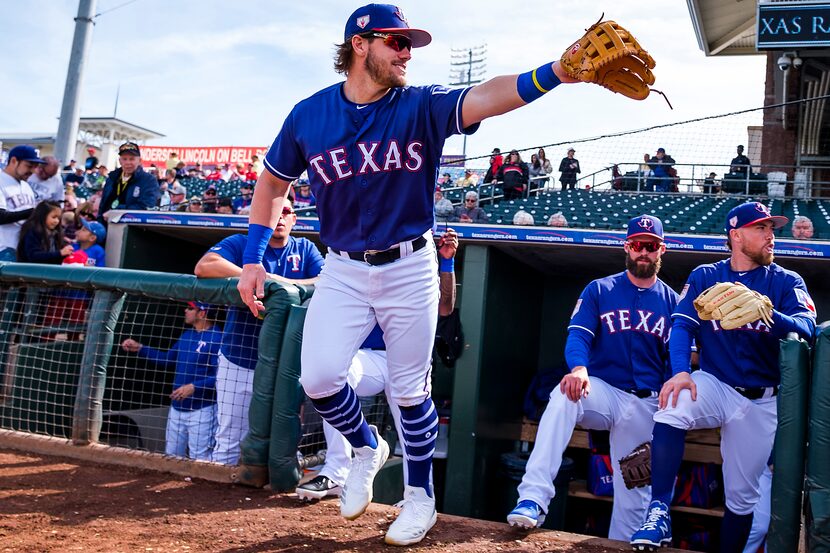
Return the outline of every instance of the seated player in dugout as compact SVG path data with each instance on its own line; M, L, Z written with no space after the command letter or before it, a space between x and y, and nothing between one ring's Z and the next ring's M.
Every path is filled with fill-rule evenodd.
M454 259L458 246L458 235L454 229L448 227L437 242L439 261L439 282L440 294L435 342L435 352L447 368L452 368L463 349L463 339L458 312L455 308L456 286ZM358 397L369 397L381 393L385 394L401 443L404 439L400 424L400 410L390 396L386 351L382 330L376 325L351 362L347 379ZM349 472L352 449L349 442L325 420L323 426L327 449L325 464L316 477L298 486L296 492L300 499L308 501L330 497L339 496ZM407 477L407 465L403 463L404 481Z

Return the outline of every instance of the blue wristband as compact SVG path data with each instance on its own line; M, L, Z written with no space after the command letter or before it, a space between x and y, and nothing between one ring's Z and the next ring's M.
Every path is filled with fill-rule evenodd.
M440 256L439 267L439 272L446 273L450 273L454 272L454 258L447 259Z
M267 226L256 224L249 224L247 242L245 250L242 257L243 264L261 264L265 250L273 233L273 229Z
M554 72L552 67L552 63L547 63L534 70L519 75L517 81L517 91L524 102L529 103L539 98L560 84L561 82Z

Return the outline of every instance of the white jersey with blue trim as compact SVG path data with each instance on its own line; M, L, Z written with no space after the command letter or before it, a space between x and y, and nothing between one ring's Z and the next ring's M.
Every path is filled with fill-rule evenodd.
M343 251L383 250L422 235L434 225L433 197L439 162L445 139L454 134L476 132L478 124L462 128L461 106L469 88L453 89L437 86L391 88L381 99L369 104L356 104L346 99L342 82L329 87L298 103L290 113L265 157L265 167L280 179L291 181L307 170L312 191L317 200L321 240L326 246Z
M627 275L627 270L617 274L592 281L582 292L571 317L568 342L576 339L575 334L586 333L590 336L591 347L586 365L589 373L620 389L658 391L669 374L668 355L668 343L671 325L671 315L677 303L678 294L659 278L650 288L641 288L634 285ZM583 364L587 360L567 358L570 368ZM575 350L566 343L566 351L571 352Z
M673 316L674 324L686 326L696 336L700 349L700 368L730 386L747 387L765 387L777 385L780 381L779 357L779 338L774 336L761 319L733 330L723 330L717 321L700 321L692 301L703 291L719 282L739 282L769 298L775 310L785 315L810 319L814 328L816 316L815 306L802 279L797 273L785 269L774 263L747 271L738 272L731 269L730 259L711 264L701 265L692 272L681 294L681 299Z

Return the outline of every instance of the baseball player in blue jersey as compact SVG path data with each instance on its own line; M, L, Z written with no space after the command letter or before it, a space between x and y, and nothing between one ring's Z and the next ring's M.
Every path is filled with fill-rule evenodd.
M403 437L400 431L400 410L391 397L387 364L386 347L380 326L376 324L350 364L347 380L359 398L385 393L401 442ZM297 487L296 492L299 498L306 500L321 499L328 496L339 495L349 473L351 457L351 447L345 437L324 420L323 426L327 449L325 464L316 477ZM439 324L453 313L455 306L455 277L453 261L458 247L458 236L454 229L448 227L439 241L438 248L440 259L445 260L439 272L440 294L438 310L438 320ZM404 463L404 474L406 479L407 470Z
M258 339L262 322L244 309L230 307L228 312L220 349L217 382L218 425L213 461L232 465L237 464L240 453L240 444L248 430L248 414L252 392L254 370L256 365ZM297 219L290 200L284 199L275 231L263 252L261 264L269 278L295 283L309 284L315 282L323 266L323 259L315 245L305 238L296 239L289 234ZM244 235L233 235L222 240L205 254L196 265L194 273L201 278L223 278L240 276L242 261L248 238Z
M773 263L774 230L788 223L787 217L773 216L762 203L748 202L735 207L728 213L725 227L731 258L713 264L701 265L690 274L673 316L673 326L669 345L672 375L659 394L659 409L655 416L652 450L652 498L645 521L630 540L635 549L652 550L672 542L671 522L668 510L676 474L683 456L686 430L721 427L721 447L726 504L721 535L721 552L742 552L753 522L753 511L759 499L759 480L767 465L774 439L777 423L776 398L780 376L778 361L779 341L793 331L806 340L812 340L815 327L815 306L800 276ZM738 282L769 299L773 307L770 325L761 318L727 331L718 320L701 320L692 301L712 285L724 282ZM690 373L690 345L695 339L700 348L700 370Z
M158 365L174 369L173 391L170 395L171 403L167 421L165 454L201 460L210 460L216 424L216 407L215 390L218 352L221 341L221 329L215 328L209 317L209 305L190 301L185 309L185 323L193 328L185 331L169 350L163 351L142 344L131 338L122 341L122 348Z
M599 430L610 430L610 452L613 465L614 499L609 538L626 540L638 526L645 513L650 494L648 487L627 488L621 476L619 460L651 437L653 415L657 408L657 394L666 378L668 367L668 344L671 314L677 303L677 294L657 276L665 250L662 223L657 217L642 215L629 221L625 250L626 271L593 281L584 290L577 301L568 329L565 356L571 371L552 392L538 428L536 441L519 488L519 503L506 519L513 527L534 528L542 523L555 490L553 483L575 426Z
M292 109L267 154L264 171L258 180L250 213L248 246L238 287L242 298L254 314L261 309L265 271L259 262L277 217L271 206L286 196L290 182L307 170L320 221L320 239L328 248L327 260L305 320L301 383L322 417L343 433L354 449L353 463L341 497L341 514L348 519L360 517L372 499L372 481L388 456L388 446L362 418L357 397L347 382L348 368L360 345L377 322L385 333L391 396L400 407L408 476L402 510L385 537L388 544L405 545L421 541L436 520L434 495L430 483L438 417L427 386L431 349L437 317L438 285L435 249L431 234L433 223L433 193L444 140L454 134L475 132L480 121L526 105L563 82L572 82L558 61L519 75L498 77L472 88L450 89L440 86L406 86L406 71L414 48L425 46L432 40L428 32L410 27L400 7L372 3L357 9L347 20L343 42L338 48L334 67L347 78L303 100Z

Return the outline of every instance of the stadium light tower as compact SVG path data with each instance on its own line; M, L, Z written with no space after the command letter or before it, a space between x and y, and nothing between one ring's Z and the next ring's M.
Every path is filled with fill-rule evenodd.
M80 91L85 64L92 37L92 30L94 23L96 0L79 0L78 13L75 19L75 30L69 63L55 146L55 156L61 161L61 165L68 164L69 160L73 158L78 134L80 110Z
M478 46L456 49L451 49L451 63L450 86L470 86L482 82L486 71L486 56L487 46L484 44ZM463 149L462 153L466 167L466 157L467 135L463 134Z

